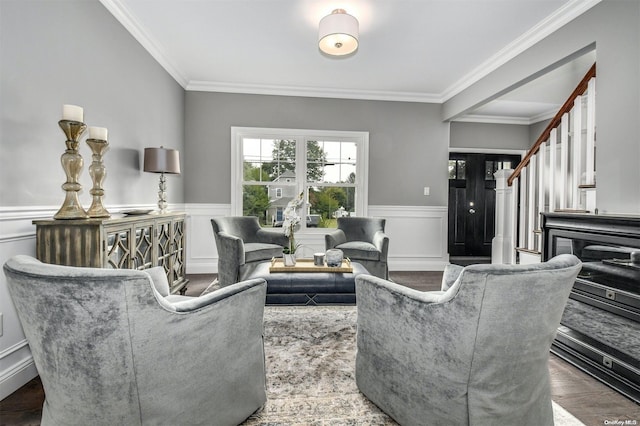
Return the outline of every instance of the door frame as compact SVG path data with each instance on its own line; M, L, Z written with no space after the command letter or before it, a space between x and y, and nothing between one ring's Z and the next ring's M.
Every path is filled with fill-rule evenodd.
M521 160L526 154L528 150L508 149L484 148L459 148L449 147L448 151L448 155L447 162L452 153L467 154L492 154L513 155L520 156ZM449 217L449 209L452 207L447 204L447 217ZM449 222L447 219L447 236L449 233ZM447 241L447 251L449 251L449 241ZM448 253L450 256L452 255Z

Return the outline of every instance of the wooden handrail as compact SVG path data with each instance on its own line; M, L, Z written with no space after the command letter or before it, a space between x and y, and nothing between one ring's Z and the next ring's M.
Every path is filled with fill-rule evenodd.
M538 152L540 147L549 137L552 130L558 126L561 122L563 115L572 109L575 99L587 90L588 83L592 78L596 76L596 64L594 63L557 113L534 144L527 154L518 165L507 181L509 186L511 186L516 178L518 178L523 168L528 165L530 158Z

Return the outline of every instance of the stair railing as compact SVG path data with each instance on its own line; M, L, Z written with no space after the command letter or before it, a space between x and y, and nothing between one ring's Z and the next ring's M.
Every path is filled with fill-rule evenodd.
M513 192L506 199L513 200L505 205L496 204L496 209L505 209L501 217L511 216L508 220L511 227L501 238L507 236L514 241L504 247L514 247L519 256L520 263L539 260L541 247L540 213L558 211L588 212L595 210L595 86L596 64L594 64L585 75L522 160L506 180L505 191ZM515 261L516 257L502 255L502 261L510 262ZM507 252L506 248L498 252Z

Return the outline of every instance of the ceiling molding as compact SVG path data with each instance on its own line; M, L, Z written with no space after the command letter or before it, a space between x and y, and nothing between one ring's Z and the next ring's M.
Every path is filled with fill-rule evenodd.
M186 88L188 80L182 71L174 64L169 60L162 47L148 34L143 25L138 22L130 11L120 0L99 0L102 4L148 52L183 88Z
M493 115L489 115L469 114L450 121L455 122L481 123L486 124L500 124L523 125L528 125L532 124L530 118L526 117L501 116Z
M489 58L478 67L452 85L441 94L444 103L445 102L461 92L526 50L530 48L540 41L545 38L602 1L603 0L570 0L570 1L529 30Z
M309 97L332 98L363 100L370 100L393 101L427 103L435 103L439 104L443 102L442 98L438 95L412 92L373 91L307 87L272 85L246 84L225 83L204 81L190 81L184 89L191 91L219 92L228 93L256 94L265 95Z
M371 100L431 103L443 103L472 85L504 64L594 6L603 0L571 0L562 7L508 45L450 87L440 94L412 92L375 91L271 85L226 83L206 81L190 80L180 68L170 60L164 49L146 30L121 0L100 0L101 4L114 16L149 53L186 91L198 91L312 97Z
M559 108L554 109L532 116L507 116L493 115L471 114L459 117L450 121L455 122L483 123L490 124L505 124L526 125L530 125L553 118L556 114Z
M560 106L558 108L553 110L541 113L534 116L530 117L530 124L534 124L545 120L549 120L553 118L558 112L560 110Z
M492 154L504 154L519 155L522 157L528 152L525 150L510 149L490 148L468 148L452 147L448 148L449 153L468 153L475 154L473 153Z

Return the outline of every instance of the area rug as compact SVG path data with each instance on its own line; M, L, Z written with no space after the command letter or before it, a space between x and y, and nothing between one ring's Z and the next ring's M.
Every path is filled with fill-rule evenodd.
M267 402L263 410L251 416L243 425L396 425L394 421L382 412L358 391L354 377L355 365L356 307L352 306L343 307L306 306L294 307L266 306L265 311L264 334L267 377ZM566 426L583 425L578 420L554 402L555 425Z

